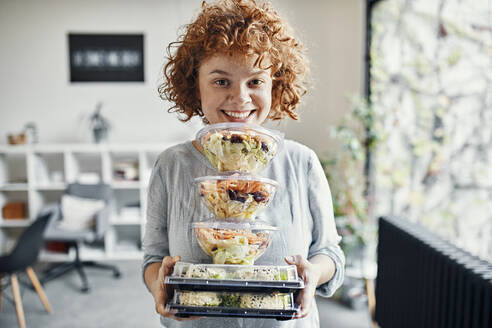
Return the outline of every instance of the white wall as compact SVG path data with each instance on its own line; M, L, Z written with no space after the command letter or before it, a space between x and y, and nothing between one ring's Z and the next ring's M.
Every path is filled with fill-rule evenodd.
M65 142L87 142L91 140L88 126L87 117L98 101L104 102L103 113L109 118L113 127L110 136L110 142L144 142L177 141L192 137L201 124L197 119L187 129L171 114L166 113L167 104L159 98L156 91L164 61L165 46L176 38L177 28L189 22L200 8L201 0L172 1L144 0L69 1L63 0L0 0L0 144L5 144L7 133L20 131L26 122L33 121L38 127L40 142L46 143ZM308 47L312 61L312 76L316 84L306 98L302 108L301 123L283 123L279 128L285 131L288 137L301 141L321 153L329 149L327 125L337 122L347 108L346 94L360 91L362 69L363 5L362 0L276 0L276 6L298 32ZM67 37L68 32L144 33L145 69L145 83L69 83Z

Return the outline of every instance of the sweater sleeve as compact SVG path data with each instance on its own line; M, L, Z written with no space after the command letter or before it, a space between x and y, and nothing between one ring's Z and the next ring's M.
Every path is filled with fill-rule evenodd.
M317 287L317 294L321 296L328 297L332 296L341 285L344 278L345 257L339 245L341 238L337 233L334 216L331 192L326 177L316 154L312 151L308 172L307 185L309 208L313 222L312 239L308 254L308 259L321 253L328 256L335 262L335 274L331 280Z
M147 266L155 262L161 262L164 257L169 255L169 244L167 224L167 196L166 187L160 165L160 160L157 160L153 168L150 180L147 199L147 213L143 243L144 258L142 264L142 278Z

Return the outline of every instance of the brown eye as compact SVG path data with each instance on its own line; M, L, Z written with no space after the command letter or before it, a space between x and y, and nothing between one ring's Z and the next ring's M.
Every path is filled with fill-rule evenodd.
M227 80L223 79L218 79L220 80L216 80L215 83L216 85L221 86L225 86L229 85L229 82Z
M264 83L263 82L263 81L259 79L256 79L252 80L248 83L253 86L258 86Z

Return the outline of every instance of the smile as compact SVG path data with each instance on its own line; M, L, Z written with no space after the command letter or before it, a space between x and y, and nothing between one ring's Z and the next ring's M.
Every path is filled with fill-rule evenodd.
M254 111L255 110L247 111L228 111L222 110L223 113L230 117L238 119L244 119L250 116Z

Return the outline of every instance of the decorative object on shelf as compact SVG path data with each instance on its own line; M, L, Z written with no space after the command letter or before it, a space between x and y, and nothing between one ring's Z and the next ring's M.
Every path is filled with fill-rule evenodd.
M26 218L26 204L22 202L8 202L8 203L4 205L2 209L2 213L3 219L22 219Z
M38 133L36 124L33 122L29 122L25 124L24 129L24 133L26 137L26 143L31 144L38 143L39 139L38 138Z
M51 182L56 184L57 183L63 183L64 179L64 175L62 171L55 171L51 173Z
M26 136L24 133L21 133L17 134L8 134L8 143L11 145L22 145L26 143Z
M23 131L17 134L8 134L8 144L13 145L20 145L36 143L38 142L38 137L36 124L32 122L29 122L24 125Z
M111 127L108 119L102 116L101 112L102 106L102 102L97 102L95 110L90 117L90 126L92 130L93 134L93 142L98 143L106 142L108 137L108 133Z
M77 182L81 183L82 184L97 184L101 182L101 179L99 173L95 172L83 172L85 173L80 173L77 178Z
M134 160L129 160L125 161L119 161L114 164L114 179L118 181L135 181L139 179L139 173L138 162Z
M44 162L40 161L35 161L34 164L34 169L38 186L44 186L48 185L52 182L50 179L50 174L47 166L46 166Z
M122 82L126 81L137 82L144 82L144 63L143 34L131 34L127 35L119 34L69 34L68 37L69 46L70 82Z

